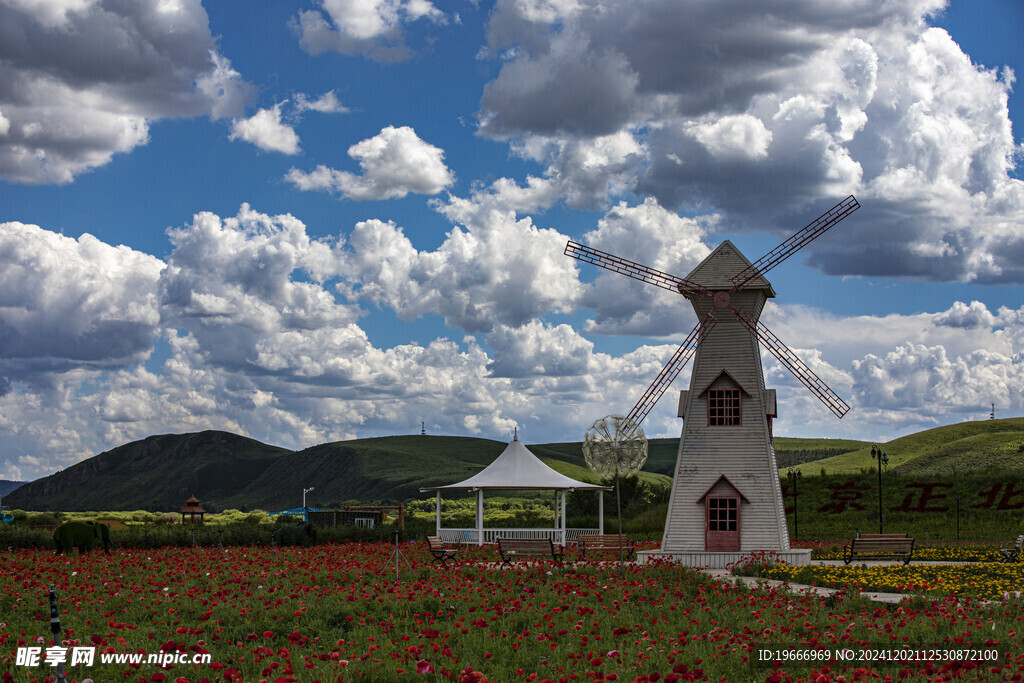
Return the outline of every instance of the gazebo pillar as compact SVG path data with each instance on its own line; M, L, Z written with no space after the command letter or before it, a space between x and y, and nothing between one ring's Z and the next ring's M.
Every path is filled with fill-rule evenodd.
M436 536L440 537L441 525L441 493L439 488L436 493Z
M554 491L554 524L553 529L555 533L553 540L557 537L557 533L560 529L559 516L559 492L556 488Z
M604 534L604 491L602 488L599 492L598 519L599 527L598 533L602 535Z
M483 489L479 487L476 491L476 528L478 540L478 546L482 546L484 541L483 522Z
M561 531L561 545L566 547L567 523L566 509L567 507L567 490L562 490L561 513L562 520Z

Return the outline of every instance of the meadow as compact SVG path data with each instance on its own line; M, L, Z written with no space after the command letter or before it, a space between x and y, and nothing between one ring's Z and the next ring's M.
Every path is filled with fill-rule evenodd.
M212 662L205 664L68 666L68 681L266 682L370 680L545 681L678 681L683 680L774 681L867 680L878 675L946 680L1018 680L1024 667L1020 600L1014 596L983 601L971 595L937 594L882 606L848 591L827 599L779 589L754 590L692 570L663 562L628 566L622 573L615 562L567 563L532 563L501 569L493 548L462 548L456 564L443 567L433 562L422 542L405 542L396 578L394 543L327 544L304 549L262 547L118 549L110 555L58 556L45 549L16 549L5 553L0 581L0 660L4 683L54 680L52 666L16 666L16 648L50 640L48 585L55 585L65 644L95 646L100 653L163 652L210 653ZM758 662L759 651L784 645L811 644L857 648L939 643L998 649L999 661L831 666L824 664Z

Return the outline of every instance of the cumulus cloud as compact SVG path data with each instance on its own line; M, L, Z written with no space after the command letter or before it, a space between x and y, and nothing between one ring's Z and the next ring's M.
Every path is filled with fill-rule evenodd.
M127 152L149 141L149 123L163 118L204 115L218 117L239 115L252 89L219 52L209 28L208 16L198 0L184 0L172 6L155 0L117 5L82 0L58 3L0 2L0 22L6 37L0 44L0 105L5 131L0 136L0 177L20 183L69 183L80 173L108 163L114 154Z
M785 237L846 194L856 193L864 208L853 224L811 245L809 264L833 275L909 276L941 281L1020 282L1024 277L1024 242L1018 227L1024 215L1024 184L1010 175L1020 152L1011 131L1006 99L1015 79L1011 71L974 64L942 29L927 27L928 16L944 8L943 0L850 1L822 10L813 0L793 0L785 13L744 2L701 3L660 0L642 5L501 0L490 17L487 55L502 59L499 75L486 86L480 102L479 129L483 135L510 141L514 149L532 149L540 139L551 153L545 175L520 189L549 205L570 196L571 188L554 184L564 147L613 136L631 135L641 153L614 173L620 186L654 196L665 207L720 214L725 231L769 230Z
M381 62L395 62L409 58L413 53L405 43L405 27L421 19L425 19L435 24L446 24L446 16L428 0L321 0L322 10L302 10L292 23L303 49L314 55L329 51L352 55L361 54Z
M114 368L140 362L150 353L160 318L156 285L164 264L159 259L123 246L113 247L87 234L73 240L33 225L10 222L0 224L0 376L16 381L34 382L46 373L65 371L74 368Z
M359 222L349 237L351 271L349 277L359 285L355 296L390 308L407 321L429 313L441 314L447 323L469 332L489 332L497 323L520 327L532 318L553 311L567 312L573 307L579 287L570 260L562 255L566 238L552 229L540 229L528 218L518 219L513 211L504 211L463 199L453 198L437 208L457 225L435 251L418 251L397 225L376 220Z
M702 239L715 220L707 218L684 218L660 206L654 198L647 198L643 204L631 207L622 201L598 221L598 229L584 235L583 241L586 245L683 278L712 251ZM637 334L656 336L689 331L695 323L691 305L678 294L637 282L618 274L599 271L596 266L580 264L581 275L587 269L586 279L598 275L580 298L579 305L595 310L595 317L586 324L586 332L608 334Z
M281 115L282 102L269 109L262 109L250 118L244 119L237 119L233 122L230 135L231 140L239 139L252 144L265 151L274 151L292 155L300 153L300 142L299 137L292 127L282 122Z
M1010 356L979 349L965 355L951 358L943 347L905 344L881 357L871 355L853 363L854 391L859 403L869 410L914 412L947 420L951 414L979 413L981 408L993 403L1000 409L1019 410L1024 401L1024 353Z
M494 377L517 377L544 376L563 377L578 376L587 373L593 358L593 343L583 337L566 324L554 326L534 320L516 329L502 324L487 335L487 342L495 358L490 368Z
M358 317L358 312L336 300L322 283L336 276L340 269L338 244L310 238L301 222L289 215L268 216L243 205L237 216L224 219L212 213L197 213L191 224L168 231L174 249L158 284L163 324L190 331L209 362L239 368L247 365L275 372L285 366L261 361L271 356L257 347L269 337L277 337L295 329L314 330L324 327L344 328ZM294 273L303 272L309 281L295 280Z
M376 136L362 140L348 148L348 155L359 162L362 174L355 174L321 165L309 173L292 168L284 178L300 189L336 192L346 198L358 201L400 198L412 193L432 195L439 192L454 182L453 176L443 162L444 151L420 139L412 128L387 126Z
M311 99L303 93L298 93L295 98L295 111L300 114L306 111L315 111L321 113L345 113L349 110L338 99L335 91L331 90L317 98Z

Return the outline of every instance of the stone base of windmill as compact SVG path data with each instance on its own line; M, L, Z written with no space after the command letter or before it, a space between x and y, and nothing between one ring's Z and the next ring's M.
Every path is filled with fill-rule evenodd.
M677 551L666 551L658 550L638 551L637 556L637 562L642 564L654 559L669 560L688 567L711 569L724 569L765 552L767 561L777 563L784 563L792 565L810 565L811 549L767 550L753 550L730 552L714 552L681 550Z

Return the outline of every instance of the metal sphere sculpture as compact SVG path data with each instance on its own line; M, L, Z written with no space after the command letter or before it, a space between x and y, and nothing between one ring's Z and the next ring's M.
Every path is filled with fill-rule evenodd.
M588 467L599 476L610 478L617 476L627 477L637 473L648 459L648 443L642 429L634 422L625 416L609 415L595 421L586 433L582 448L585 461Z
M610 415L595 421L586 433L582 447L586 464L593 472L605 478L614 478L616 493L618 532L622 533L620 478L635 475L647 460L648 450L648 442L641 428L632 420L624 416ZM620 570L623 566L622 543L620 543L619 554Z

